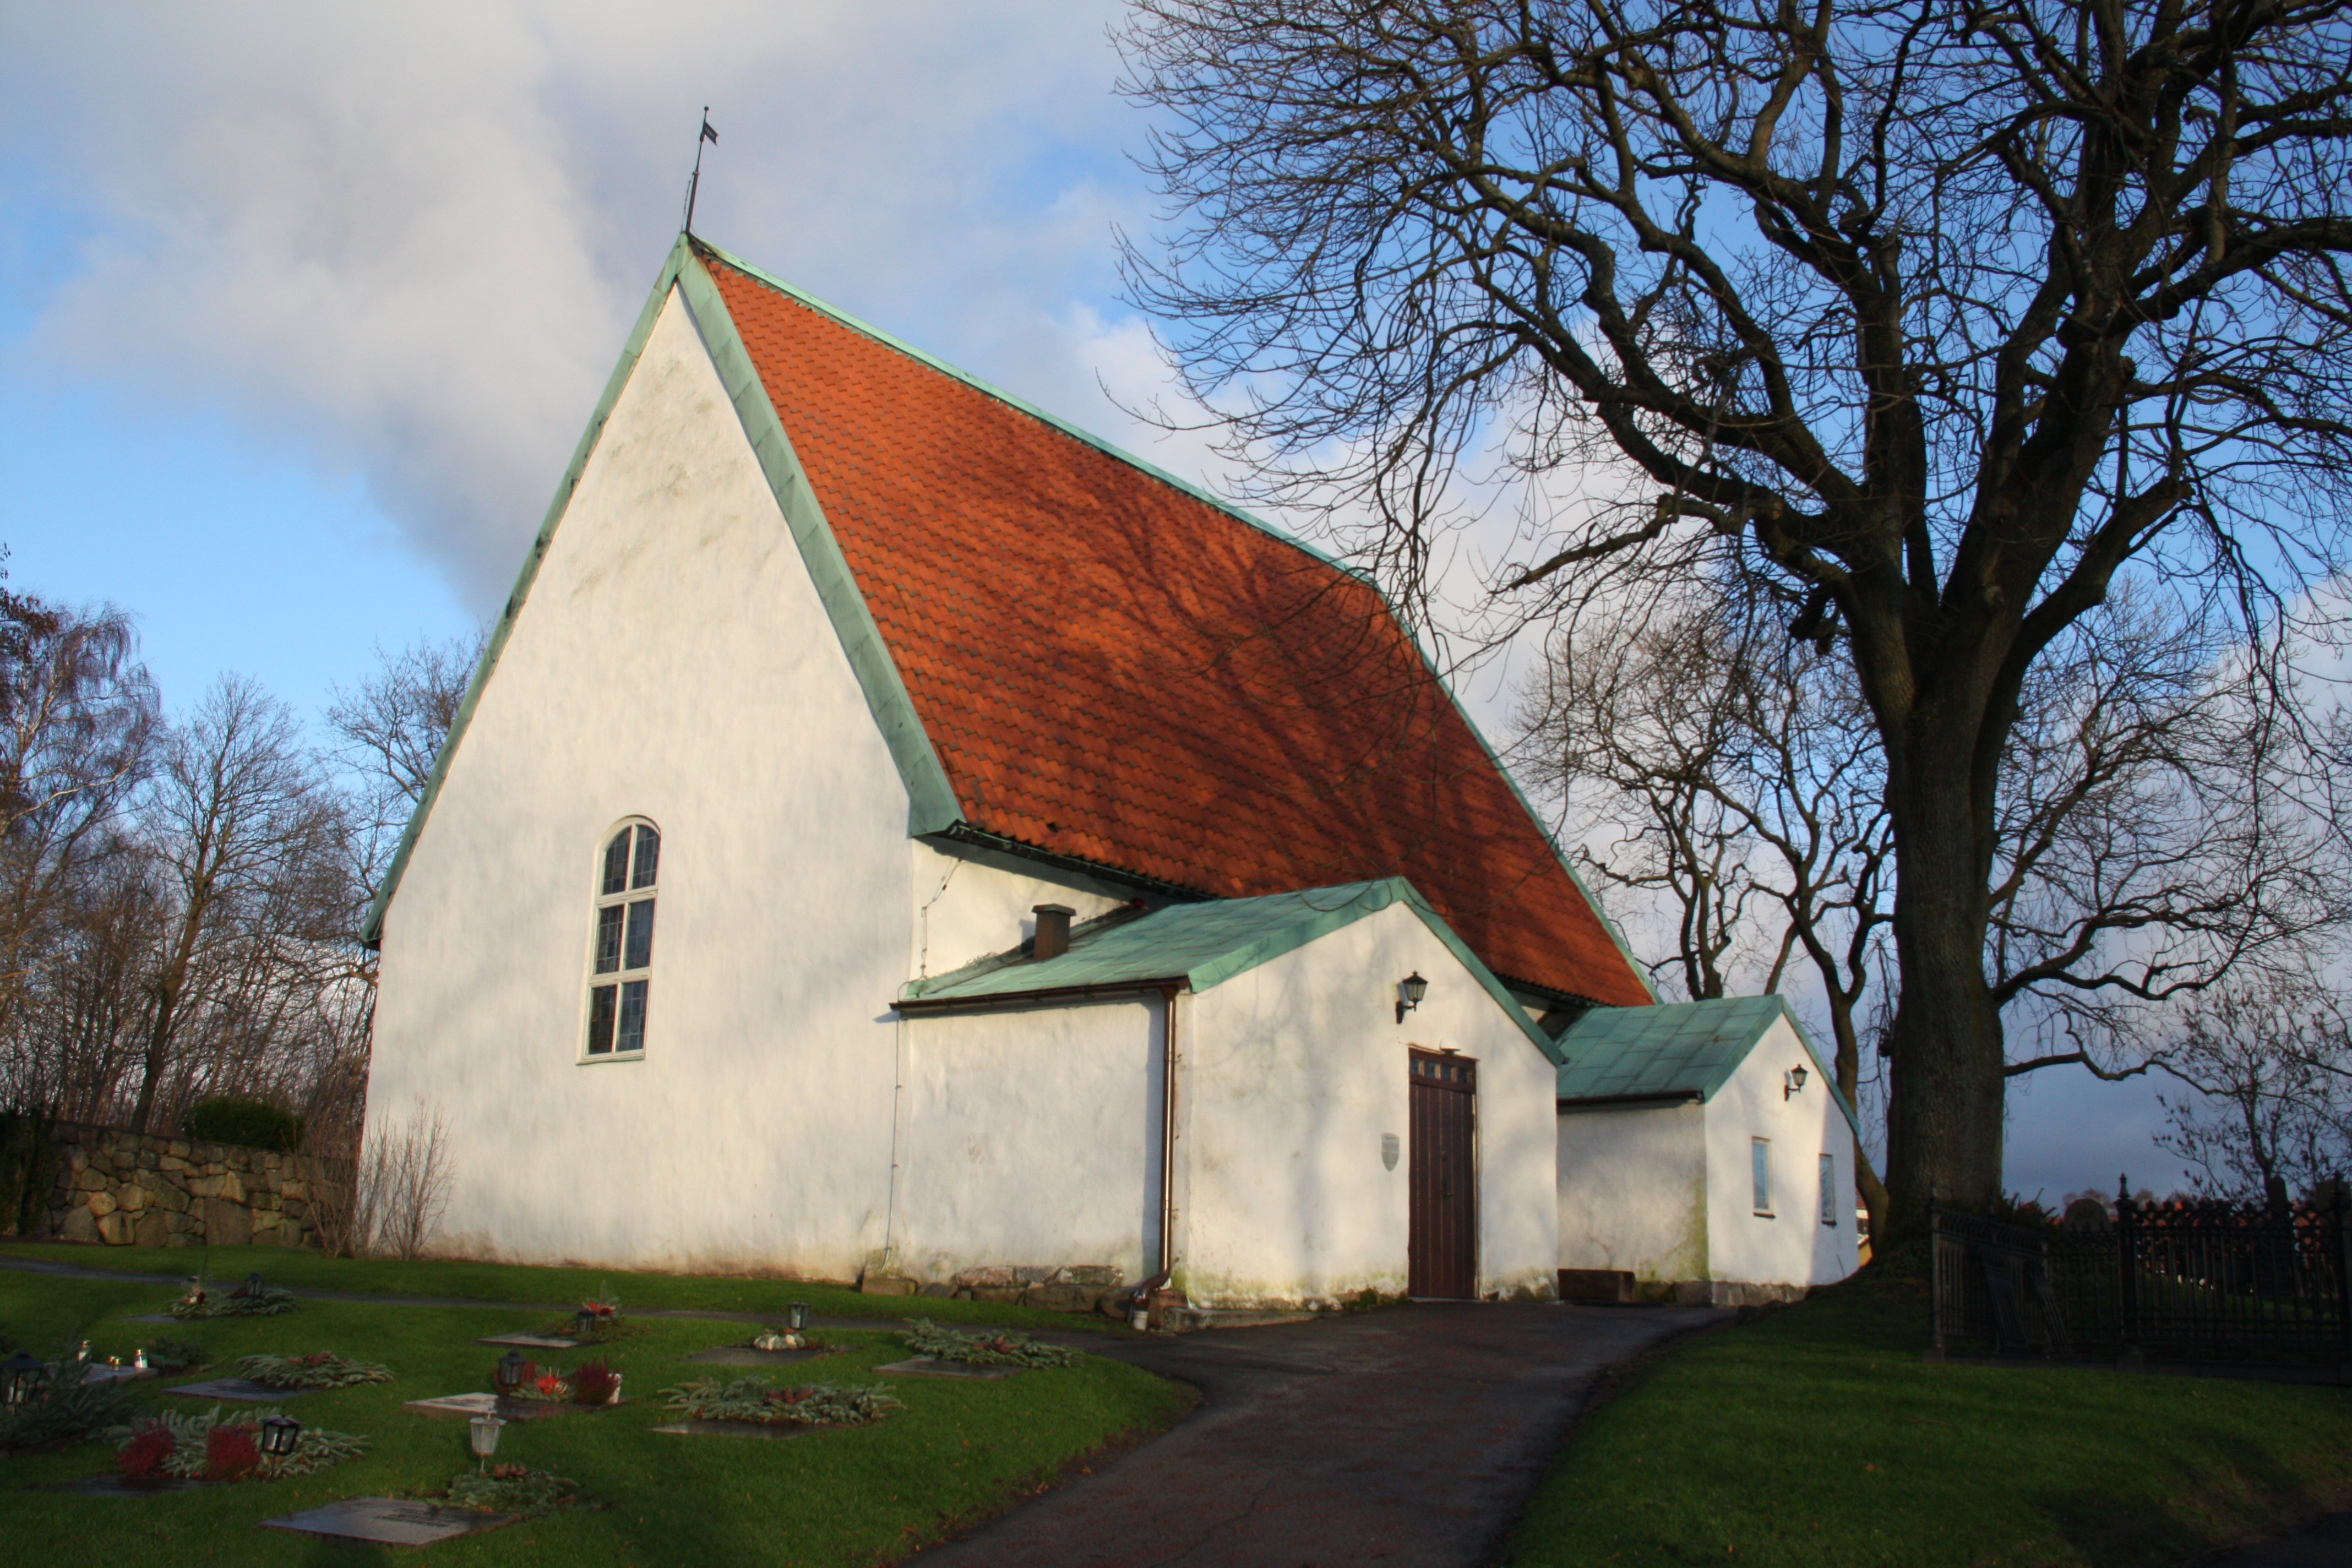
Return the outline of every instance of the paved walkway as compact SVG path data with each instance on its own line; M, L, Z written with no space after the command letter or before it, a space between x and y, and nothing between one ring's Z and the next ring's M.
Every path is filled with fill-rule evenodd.
M2292 1536L2231 1550L2206 1560L2200 1568L2342 1568L2352 1562L2352 1514L2333 1515Z
M966 1538L921 1554L925 1568L1329 1568L1380 1562L1425 1568L1485 1565L1528 1500L1599 1372L1679 1333L1730 1316L1707 1310L1417 1304L1359 1317L1089 1346L1202 1389L1202 1407L1175 1428L1099 1472L1016 1509Z

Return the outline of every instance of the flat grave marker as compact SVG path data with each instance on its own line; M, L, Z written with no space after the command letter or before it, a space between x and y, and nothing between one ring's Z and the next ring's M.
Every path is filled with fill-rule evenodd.
M45 1491L101 1497L142 1498L207 1488L215 1484L200 1479L172 1477L131 1477L111 1473L91 1476L67 1482L51 1483L34 1489Z
M767 1423L691 1419L652 1427L656 1434L759 1438L774 1441L785 1440L807 1433L833 1428L804 1424Z
M683 1359L690 1363L738 1366L754 1366L789 1363L811 1360L830 1352L814 1349L766 1351L749 1346L731 1345L714 1348L688 1355Z
M479 1344L573 1351L582 1347L581 1342L566 1338L521 1332L513 1332L478 1339Z
M127 1317L119 1321L134 1323L175 1324L183 1321L166 1312L139 1315Z
M262 1526L331 1538L399 1546L422 1546L491 1530L514 1522L519 1516L479 1510L454 1508L411 1500L364 1497L343 1500L296 1514L259 1521Z
M977 1365L925 1356L918 1356L874 1368L875 1373L920 1376L938 1376L987 1380L1004 1379L1026 1369L1013 1365Z
M227 1377L167 1388L162 1392L188 1398L257 1403L274 1403L299 1397L314 1390L276 1388L243 1378Z
M470 1419L476 1415L494 1415L510 1422L525 1422L551 1418L569 1412L604 1409L613 1405L583 1405L566 1401L503 1399L492 1393L469 1393L404 1402L403 1410L434 1419Z

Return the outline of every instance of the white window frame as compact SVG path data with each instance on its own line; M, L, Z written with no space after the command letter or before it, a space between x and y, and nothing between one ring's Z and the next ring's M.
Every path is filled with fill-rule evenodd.
M629 816L615 822L597 838L591 867L591 905L584 966L586 973L577 1058L581 1066L644 1060L645 1039L649 1016L656 913L665 837L657 824L644 816ZM616 1049L631 987L637 987L637 1045L633 1049ZM628 836L620 890L606 891L605 870L612 845L625 835ZM644 963L630 964L631 906L645 906ZM614 1047L597 1050L599 992L608 990L612 994L610 1029ZM600 970L607 910L622 910L614 923L614 968ZM640 881L640 830L651 835L654 845L652 876Z
M1770 1139L1761 1136L1751 1137L1751 1188L1754 1200L1753 1213L1758 1217L1777 1218L1771 1206Z
M1822 1225L1834 1229L1839 1226L1841 1205L1837 1199L1836 1157L1832 1152L1823 1151L1818 1155L1821 1186Z

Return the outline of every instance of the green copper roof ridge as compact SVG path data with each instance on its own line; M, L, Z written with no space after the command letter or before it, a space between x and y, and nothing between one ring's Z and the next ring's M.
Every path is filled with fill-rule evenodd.
M677 274L680 296L695 321L843 650L908 795L909 837L943 832L963 821L961 805L860 585L845 555L720 293L698 258L691 258Z
M1824 1087L1857 1139L1862 1137L1858 1113L1839 1087L1832 1061L1825 1058L1799 1014L1785 995L1776 992L1756 996L1704 998L1686 1002L1658 1005L1662 1011L1683 1009L1758 1010L1786 1020L1822 1078ZM1749 1055L1765 1029L1759 1029L1746 1048L1726 1064L1722 1064L1702 1083L1701 1100L1711 1101ZM1609 1008L1591 1012L1562 1036L1559 1066L1566 1067L1566 1047L1587 1021L1605 1029L1608 1024L1606 1015L1628 1010Z
M1448 950L1555 1070L1562 1064L1559 1048L1539 1028L1504 984L1403 876L1390 877L1239 899L1171 905L1119 925L1138 924L1178 911L1195 916L1222 905L1241 905L1346 892L1349 896L1327 909L1308 909L1276 930L1234 945L1193 965L1182 975L1188 988L1199 994L1391 906L1404 904ZM899 1001L962 1001L940 994L954 986L985 980L1015 965L1010 954L984 955L948 974L909 981L900 987ZM1018 990L981 994L970 1000L1003 1001L1024 994ZM1039 994L1051 994L1055 986L1036 987Z
M717 259L839 323L1148 475L1359 582L1370 583L1364 572L1203 488L1141 458L1045 409L851 313L698 236L693 245Z
M489 636L378 889L363 918L360 937L365 945L380 945L383 920L455 756L555 533L621 393L634 371L668 294L690 253L684 235L674 243L558 484L501 613Z

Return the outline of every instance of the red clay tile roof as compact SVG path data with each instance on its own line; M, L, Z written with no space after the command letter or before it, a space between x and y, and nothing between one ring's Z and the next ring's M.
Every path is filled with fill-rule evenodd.
M1257 896L1403 874L1498 975L1613 1005L1643 1005L1649 995L1535 823L1375 590L1307 552L712 258L705 261L865 597L970 825L1022 845L1217 897Z

